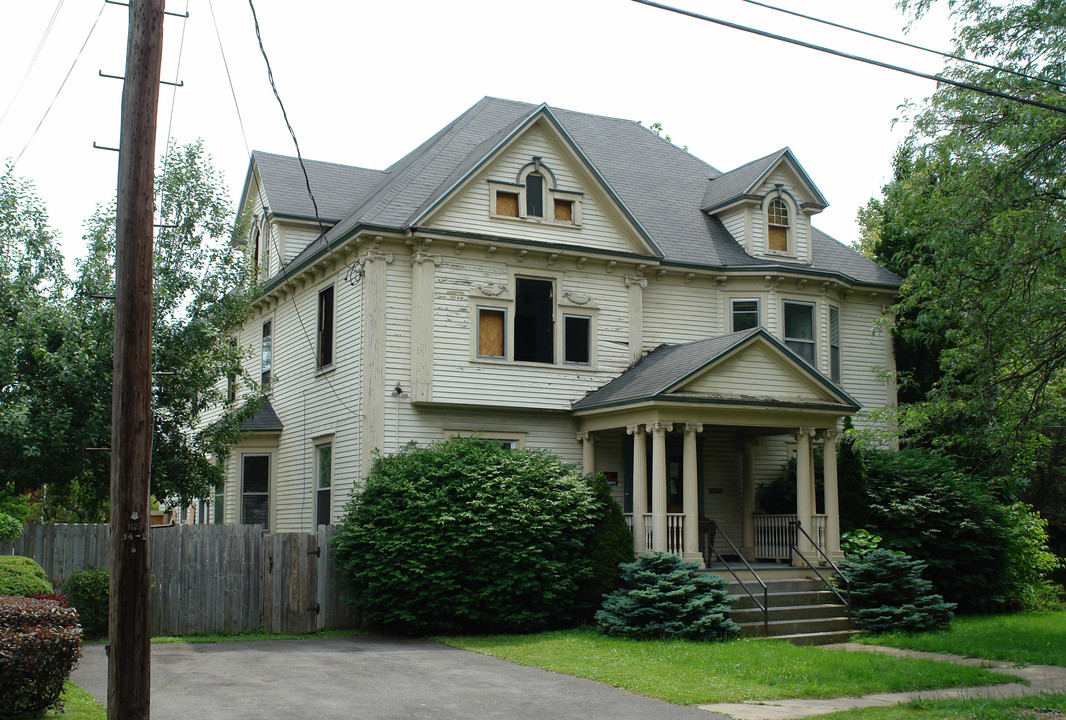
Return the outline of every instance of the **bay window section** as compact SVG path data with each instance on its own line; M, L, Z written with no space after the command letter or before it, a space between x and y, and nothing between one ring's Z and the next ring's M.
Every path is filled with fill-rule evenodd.
M814 311L814 305L808 303L792 302L785 301L784 306L784 334L785 344L795 353L813 367L815 366Z

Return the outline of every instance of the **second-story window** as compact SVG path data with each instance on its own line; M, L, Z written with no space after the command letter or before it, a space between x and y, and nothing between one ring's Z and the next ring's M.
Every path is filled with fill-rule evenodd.
M731 302L731 332L737 332L749 329L754 328L759 326L759 301L756 299L733 299Z
M785 301L784 306L784 334L785 344L814 368L815 365L814 305L807 303Z
M514 360L548 363L554 363L554 283L550 280L527 278L516 278L516 296L514 318Z
M262 327L261 364L261 382L263 386L268 385L271 381L272 359L272 321L266 321Z
M840 338L840 326L839 309L831 306L829 309L829 334L830 356L830 379L836 382L841 381L841 361Z
M318 302L317 347L317 364L320 369L331 365L333 361L334 337L334 286L330 286L319 293Z
M543 217L544 213L544 177L535 173L531 173L526 178L526 208L527 216L532 217Z

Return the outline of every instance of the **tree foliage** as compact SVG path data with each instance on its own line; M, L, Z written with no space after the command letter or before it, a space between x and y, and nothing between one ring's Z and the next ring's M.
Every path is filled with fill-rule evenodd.
M86 223L87 256L78 262L77 278L68 278L43 206L28 183L14 179L10 172L0 180L0 307L6 321L0 331L0 480L11 494L42 488L46 519L105 519L109 487L114 309L108 298L114 295L115 206L100 207ZM232 373L242 378L240 351L226 342L226 335L244 319L250 291L245 258L228 243L235 224L222 179L199 142L172 148L157 179L159 229L154 245L153 329L153 437L152 492L159 500L187 500L207 496L222 479L221 471L209 456L222 457L235 439L241 421L256 408L254 400L243 412L230 407L217 422L202 428L199 421L212 403L223 403L221 379Z

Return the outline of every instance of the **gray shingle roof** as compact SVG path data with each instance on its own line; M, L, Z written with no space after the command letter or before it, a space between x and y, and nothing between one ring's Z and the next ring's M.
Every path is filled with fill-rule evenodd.
M250 418L242 424L241 430L245 432L281 432L284 426L269 402L264 401L258 411Z
M337 240L359 226L407 229L445 197L456 184L490 158L492 152L524 125L543 112L575 144L574 150L586 160L662 255L664 264L723 269L766 269L778 267L794 271L837 275L854 282L898 288L901 279L820 232L815 231L813 267L749 256L716 218L703 211L710 191L712 199L752 181L790 151L786 148L725 174L632 121L486 97L382 173L352 167L346 177L342 166L319 165L312 183L335 181L321 206L339 209L347 203L347 210L325 238ZM268 197L293 208L309 209L302 177L293 159L283 173L284 158L255 153L274 166L264 176ZM292 262L296 266L323 249L322 238L306 247Z
M304 160L308 176L321 219L328 224L334 224L350 213L354 198L365 196L369 191L381 183L386 174L381 171L311 160ZM255 151L252 158L260 173L268 205L272 213L280 217L314 219L315 213L301 168L296 158Z
M799 368L837 395L847 400L847 405L859 409L859 404L853 400L841 389L824 378L764 329L760 327L678 345L663 345L645 355L621 375L572 404L572 409L578 411L607 406L620 405L664 396L669 389L758 336L762 337L790 357Z

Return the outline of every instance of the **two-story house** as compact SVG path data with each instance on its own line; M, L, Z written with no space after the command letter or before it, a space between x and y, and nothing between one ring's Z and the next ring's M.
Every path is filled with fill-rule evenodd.
M834 442L843 417L894 402L892 345L881 321L894 301L901 279L814 228L810 220L828 204L787 147L724 174L635 122L486 97L385 171L308 161L305 173L295 158L255 152L245 184L241 206L251 215L250 249L265 287L236 338L270 387L270 398L227 461L227 481L212 505L217 522L265 524L272 531L305 531L336 520L351 490L368 474L375 455L458 435L479 435L519 448L547 448L566 460L606 474L634 529L634 546L701 558L701 518L713 518L747 558L781 556L773 538L783 519L757 515L756 486L777 474L793 452L798 462L798 519L831 555L840 555ZM825 513L816 513L812 448L825 446Z

